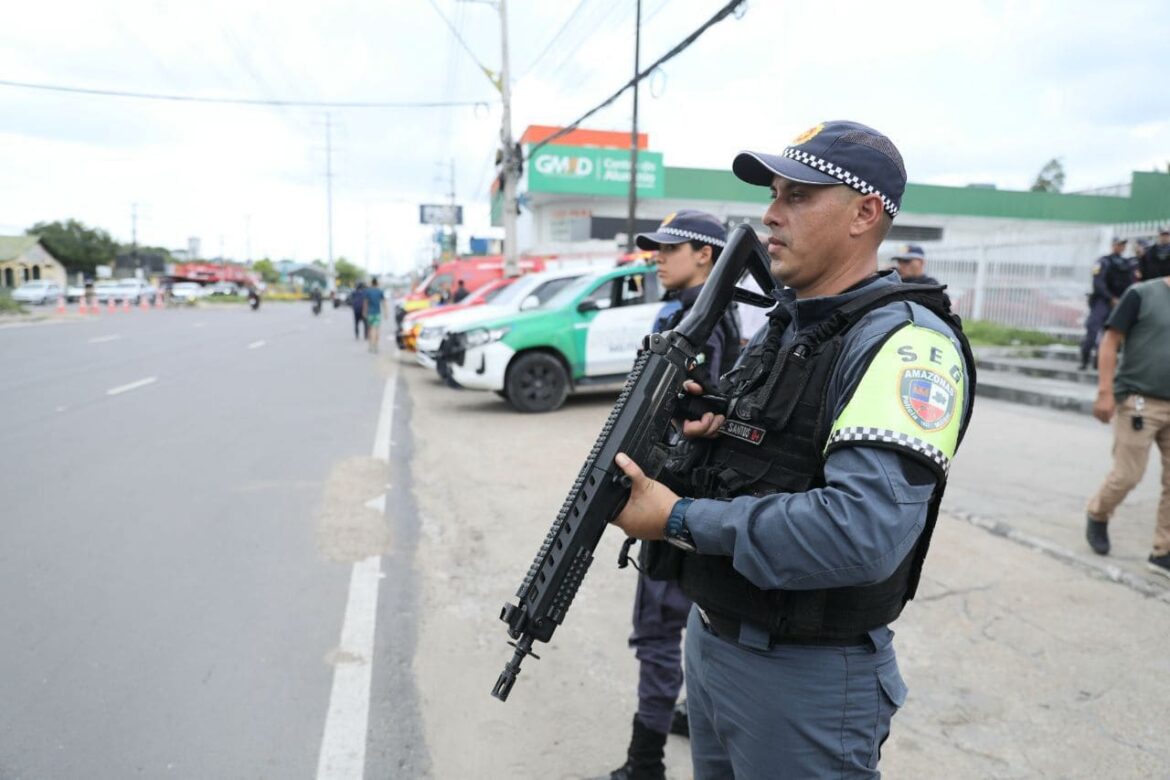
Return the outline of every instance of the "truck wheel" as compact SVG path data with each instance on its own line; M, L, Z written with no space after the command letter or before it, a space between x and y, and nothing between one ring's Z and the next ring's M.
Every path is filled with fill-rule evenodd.
M540 352L532 352L520 356L509 369L505 391L510 402L518 411L527 413L552 411L560 407L564 402L569 390L568 376L560 362L553 356Z

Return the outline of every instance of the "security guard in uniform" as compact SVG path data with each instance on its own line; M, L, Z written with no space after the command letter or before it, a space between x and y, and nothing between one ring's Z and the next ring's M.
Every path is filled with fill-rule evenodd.
M665 777L664 748L668 732L679 730L674 727L676 701L683 684L682 635L692 603L675 581L650 580L640 573L635 598L632 633L629 642L639 662L638 709L634 717L626 762L607 776L608 780L661 780ZM653 327L656 333L674 329L692 309L726 241L726 230L721 221L709 213L687 209L668 214L655 232L636 235L637 248L654 252L659 282L673 297L662 307ZM734 308L728 308L701 350L702 359L692 374L701 384L710 387L734 365L741 349L738 322ZM675 446L667 468L676 472L686 463L693 445L684 441Z
M925 253L920 245L908 244L903 247L899 254L893 256L892 260L897 264L897 270L903 282L908 283L931 285L938 285L939 281L925 273L925 264L926 260Z
M748 183L770 187L773 199L764 216L773 273L789 288L720 389L729 399L727 416L709 413L683 424L683 432L708 446L702 464L692 469L689 489L683 496L647 476L625 453L616 462L632 480L631 497L615 522L631 537L650 541L652 577L675 577L696 603L688 622L685 669L695 778L873 778L892 717L906 697L888 628L916 587L951 462L970 416L975 364L957 321L947 310L938 287L904 284L893 272L877 273L877 249L899 209L906 179L900 154L889 138L862 124L833 120L803 133L778 155L744 152L733 161L734 174Z
M1170 276L1170 229L1164 228L1159 231L1156 244L1147 247L1139 260L1140 275L1142 280L1147 280Z
M1087 369L1097 345L1101 330L1110 313L1126 289L1134 282L1136 269L1133 260L1122 255L1128 242L1125 238L1115 237L1112 242L1112 253L1101 257L1093 269L1092 291L1089 295L1089 312L1086 322L1086 332L1080 346L1081 359L1080 370Z

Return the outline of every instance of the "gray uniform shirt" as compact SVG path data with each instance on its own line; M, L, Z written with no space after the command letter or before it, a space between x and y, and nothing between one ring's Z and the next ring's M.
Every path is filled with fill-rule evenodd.
M700 499L689 505L684 519L699 553L731 556L734 568L759 588L803 590L872 584L888 578L910 551L924 528L934 481L914 485L907 477L902 461L912 456L858 442L830 453L824 467L826 486L801 493L738 497L730 500ZM874 353L894 330L908 321L943 334L959 349L958 340L937 315L916 304L898 301L870 312L848 332L841 355L828 387L826 408L836 420L865 372ZM779 305L795 308L793 319L782 339L789 344L797 330L829 317L838 306L877 287L903 284L896 274L885 273L860 288L839 295L799 300L790 297ZM965 394L965 404L970 405L970 394ZM763 330L752 341L763 338Z

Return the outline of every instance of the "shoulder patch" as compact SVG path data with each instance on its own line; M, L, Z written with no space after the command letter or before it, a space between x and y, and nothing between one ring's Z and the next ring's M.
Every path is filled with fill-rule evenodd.
M825 452L838 446L866 444L904 449L927 458L945 473L956 450L966 396L966 369L961 353L947 336L933 329L909 323L891 334L873 356L847 404L833 424Z

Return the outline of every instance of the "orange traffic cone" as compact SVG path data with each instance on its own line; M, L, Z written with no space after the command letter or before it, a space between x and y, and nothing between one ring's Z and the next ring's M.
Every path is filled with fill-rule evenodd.
M116 307L114 299L112 297L107 299L107 309L110 314L116 312Z
M84 315L88 313L88 309L85 296L83 293L79 298L78 313Z
M56 309L57 313L65 313L65 300L63 296L59 296Z
M149 302L145 296L140 298L139 305L140 310L149 310L150 306Z
M128 298L124 298L122 307L123 311L130 311L130 303Z
M155 308L160 309L165 308L163 293L160 291L155 294Z

